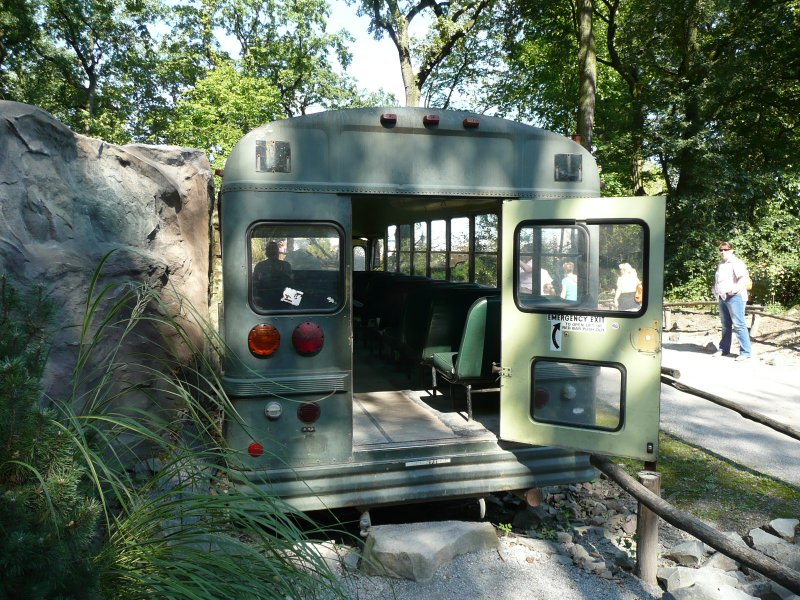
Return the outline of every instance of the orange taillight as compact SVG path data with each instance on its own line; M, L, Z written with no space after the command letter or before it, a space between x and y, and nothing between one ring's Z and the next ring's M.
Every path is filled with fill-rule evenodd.
M248 346L252 354L258 357L269 357L280 347L280 335L277 329L273 325L267 324L260 324L253 327L248 335Z

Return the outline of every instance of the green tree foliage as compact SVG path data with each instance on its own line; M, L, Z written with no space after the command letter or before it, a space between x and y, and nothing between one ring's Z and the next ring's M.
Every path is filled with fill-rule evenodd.
M97 521L101 513L99 504L86 493L85 474L76 451L54 419L55 412L42 407L40 381L48 353L47 329L55 310L41 288L37 288L27 297L22 296L11 284L5 275L0 275L0 596L14 598L98 598L98 582L92 562Z
M387 35L397 50L405 92L405 105L410 106L419 106L422 98L422 91L438 68L444 68L440 83L429 89L429 95L438 94L443 106L447 105L448 91L442 95L441 81L449 81L451 91L466 81L465 75L472 63L470 59L477 57L475 40L481 40L481 16L493 5L495 0L461 0L442 2L423 0L351 0L347 3L358 5L358 14L370 17L369 31L378 41ZM415 39L410 30L415 19L421 20L430 19L430 26L426 35L421 39ZM460 57L456 58L453 52L460 48ZM448 64L442 65L448 58L452 58Z
M476 18L470 34L455 40L449 50L431 70L421 85L421 105L446 109L451 108L468 108L480 113L492 110L491 99L485 93L503 74L505 66L502 55L497 49L501 46L502 34L491 10L483 10ZM440 44L441 33L435 28L431 28L423 40L413 47L418 48L415 54L423 55Z
M216 7L219 23L225 32L235 38L241 49L240 66L246 75L265 79L278 90L283 113L288 116L304 114L311 105L328 107L357 102L358 96L351 81L336 74L332 64L338 63L345 70L352 60L348 45L353 40L347 32L326 33L326 23L330 12L326 0L294 0L287 2L255 0L219 0Z
M159 6L156 0L30 0L17 3L23 32L33 26L35 33L24 40L14 40L6 60L0 62L0 80L5 98L37 105L49 111L66 124L79 132L113 141L128 141L131 137L130 124L138 119L157 94L153 84L152 70L155 58L147 25L158 18Z
M247 132L259 125L283 116L280 92L265 79L243 74L231 61L221 62L215 69L210 70L177 100L172 117L165 125L164 137L180 145L207 149L213 167L223 168L225 160L233 147Z
M326 33L329 8L325 0L294 0L290 2L263 2L259 0L199 0L183 3L148 0L8 0L0 9L0 94L2 98L41 106L76 131L117 143L136 141L182 144L191 143L216 154L231 145L229 139L217 140L212 128L186 136L186 132L205 123L229 133L243 123L247 126L275 118L303 114L312 106L327 108L373 105L388 100L381 95L363 94L349 77L339 74L350 64L349 33ZM219 43L220 32L239 46L230 56ZM218 100L223 106L211 117L207 109ZM189 113L199 102L205 113L198 117ZM248 111L233 118L232 107ZM240 138L248 130L239 128Z
M798 303L796 259L763 223L779 223L783 234L797 240L800 171L796 156L800 102L800 45L795 40L800 18L795 1L755 2L748 0L594 0L594 21L597 44L598 78L594 150L601 167L605 195L667 193L668 203L666 281L670 296L708 297L716 259L716 243L722 239L740 240L741 256L752 265L756 282L756 300ZM568 134L575 131L575 107L578 96L577 65L578 50L575 5L572 1L517 0L503 19L506 35L505 51L510 75L490 90L501 113Z

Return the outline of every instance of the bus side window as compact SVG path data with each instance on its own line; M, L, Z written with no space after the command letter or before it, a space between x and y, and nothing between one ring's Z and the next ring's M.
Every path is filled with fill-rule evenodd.
M353 245L353 271L366 271L366 250L364 246L358 245Z

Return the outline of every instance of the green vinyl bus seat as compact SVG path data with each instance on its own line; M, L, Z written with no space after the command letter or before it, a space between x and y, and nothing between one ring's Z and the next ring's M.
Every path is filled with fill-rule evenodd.
M405 305L402 322L394 337L390 341L400 360L406 367L409 373L421 365L427 369L431 366L434 352L454 352L458 350L469 309L476 300L482 297L498 295L500 290L473 283L451 283L446 285L432 286L415 290L410 294Z
M479 298L473 303L468 311L460 344L456 352L435 352L432 357L432 373L434 380L434 394L436 390L436 381L438 374L452 385L464 386L466 392L468 420L472 420L472 393L478 389L485 391L496 388L498 374L494 372L494 363L500 364L501 334L500 330L501 316L501 298L497 296Z

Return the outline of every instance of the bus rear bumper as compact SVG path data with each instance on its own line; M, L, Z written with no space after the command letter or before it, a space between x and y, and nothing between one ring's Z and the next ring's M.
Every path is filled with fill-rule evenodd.
M352 461L338 464L242 472L250 484L283 499L298 510L307 511L348 507L365 508L403 503L479 497L495 492L526 489L588 481L596 478L597 472L589 463L588 455L555 448L492 444L480 445L465 452L451 452L405 453L401 450L354 452Z

